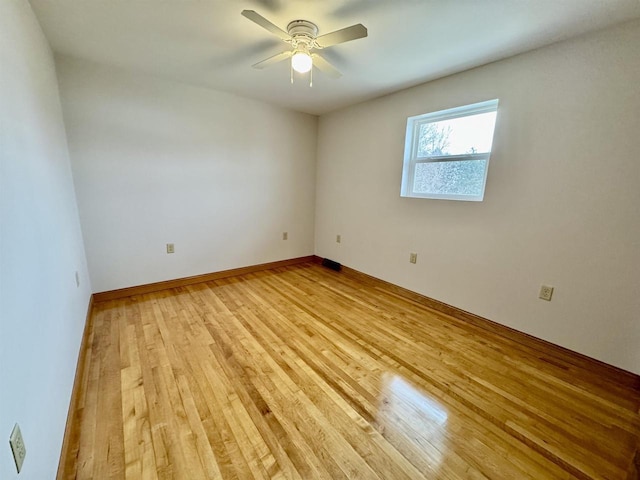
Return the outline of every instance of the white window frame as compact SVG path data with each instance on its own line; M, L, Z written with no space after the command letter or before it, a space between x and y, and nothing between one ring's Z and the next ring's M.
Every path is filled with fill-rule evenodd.
M483 201L491 152L472 154L433 156L418 157L418 146L419 130L422 125L457 118L492 112L497 112L498 104L498 99L486 101L425 114L409 117L407 121L401 192L402 197L424 198L469 201ZM418 192L414 191L415 172L417 164L431 162L450 162L468 161L472 160L486 160L481 195L442 194Z

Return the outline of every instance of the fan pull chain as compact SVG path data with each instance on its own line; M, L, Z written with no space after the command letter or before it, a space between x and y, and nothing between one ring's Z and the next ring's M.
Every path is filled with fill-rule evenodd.
M309 87L311 88L313 84L313 66L310 71L310 80Z
M294 82L294 75L293 64L294 63L290 62L290 67L291 83L292 85Z

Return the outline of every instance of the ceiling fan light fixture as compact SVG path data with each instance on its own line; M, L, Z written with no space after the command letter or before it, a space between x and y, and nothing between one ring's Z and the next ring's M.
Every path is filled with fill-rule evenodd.
M311 57L307 52L301 51L296 51L291 58L292 67L296 72L301 73L306 73L311 70L313 65L313 61Z
M286 32L253 10L244 10L240 13L246 18L273 34L290 45L290 49L279 53L253 65L253 68L260 69L290 58L291 83L294 81L294 71L301 74L309 73L310 86L312 85L313 69L315 67L322 72L332 78L339 78L342 74L318 52L319 50L336 45L367 37L368 33L366 28L361 24L357 24L332 32L318 36L319 29L317 25L307 20L299 19L291 21L287 26Z

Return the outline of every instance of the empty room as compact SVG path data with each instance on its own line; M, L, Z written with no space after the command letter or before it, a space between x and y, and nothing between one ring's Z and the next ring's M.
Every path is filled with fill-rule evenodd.
M640 480L640 0L0 0L0 438L1 480L172 479L447 479L577 479Z

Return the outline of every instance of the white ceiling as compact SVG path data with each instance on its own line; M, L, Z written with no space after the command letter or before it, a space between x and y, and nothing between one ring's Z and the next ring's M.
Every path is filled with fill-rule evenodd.
M320 114L394 91L510 56L593 30L640 17L640 0L256 0L29 0L54 51L58 54L94 61L237 94L308 113ZM342 78L333 80L316 71L312 89L304 77L290 85L288 61L263 70L252 69L251 65L285 49L288 45L239 14L244 9L253 9L284 29L292 19L307 19L319 25L320 35L358 23L365 24L370 34L366 38L328 48L322 52L343 74Z

